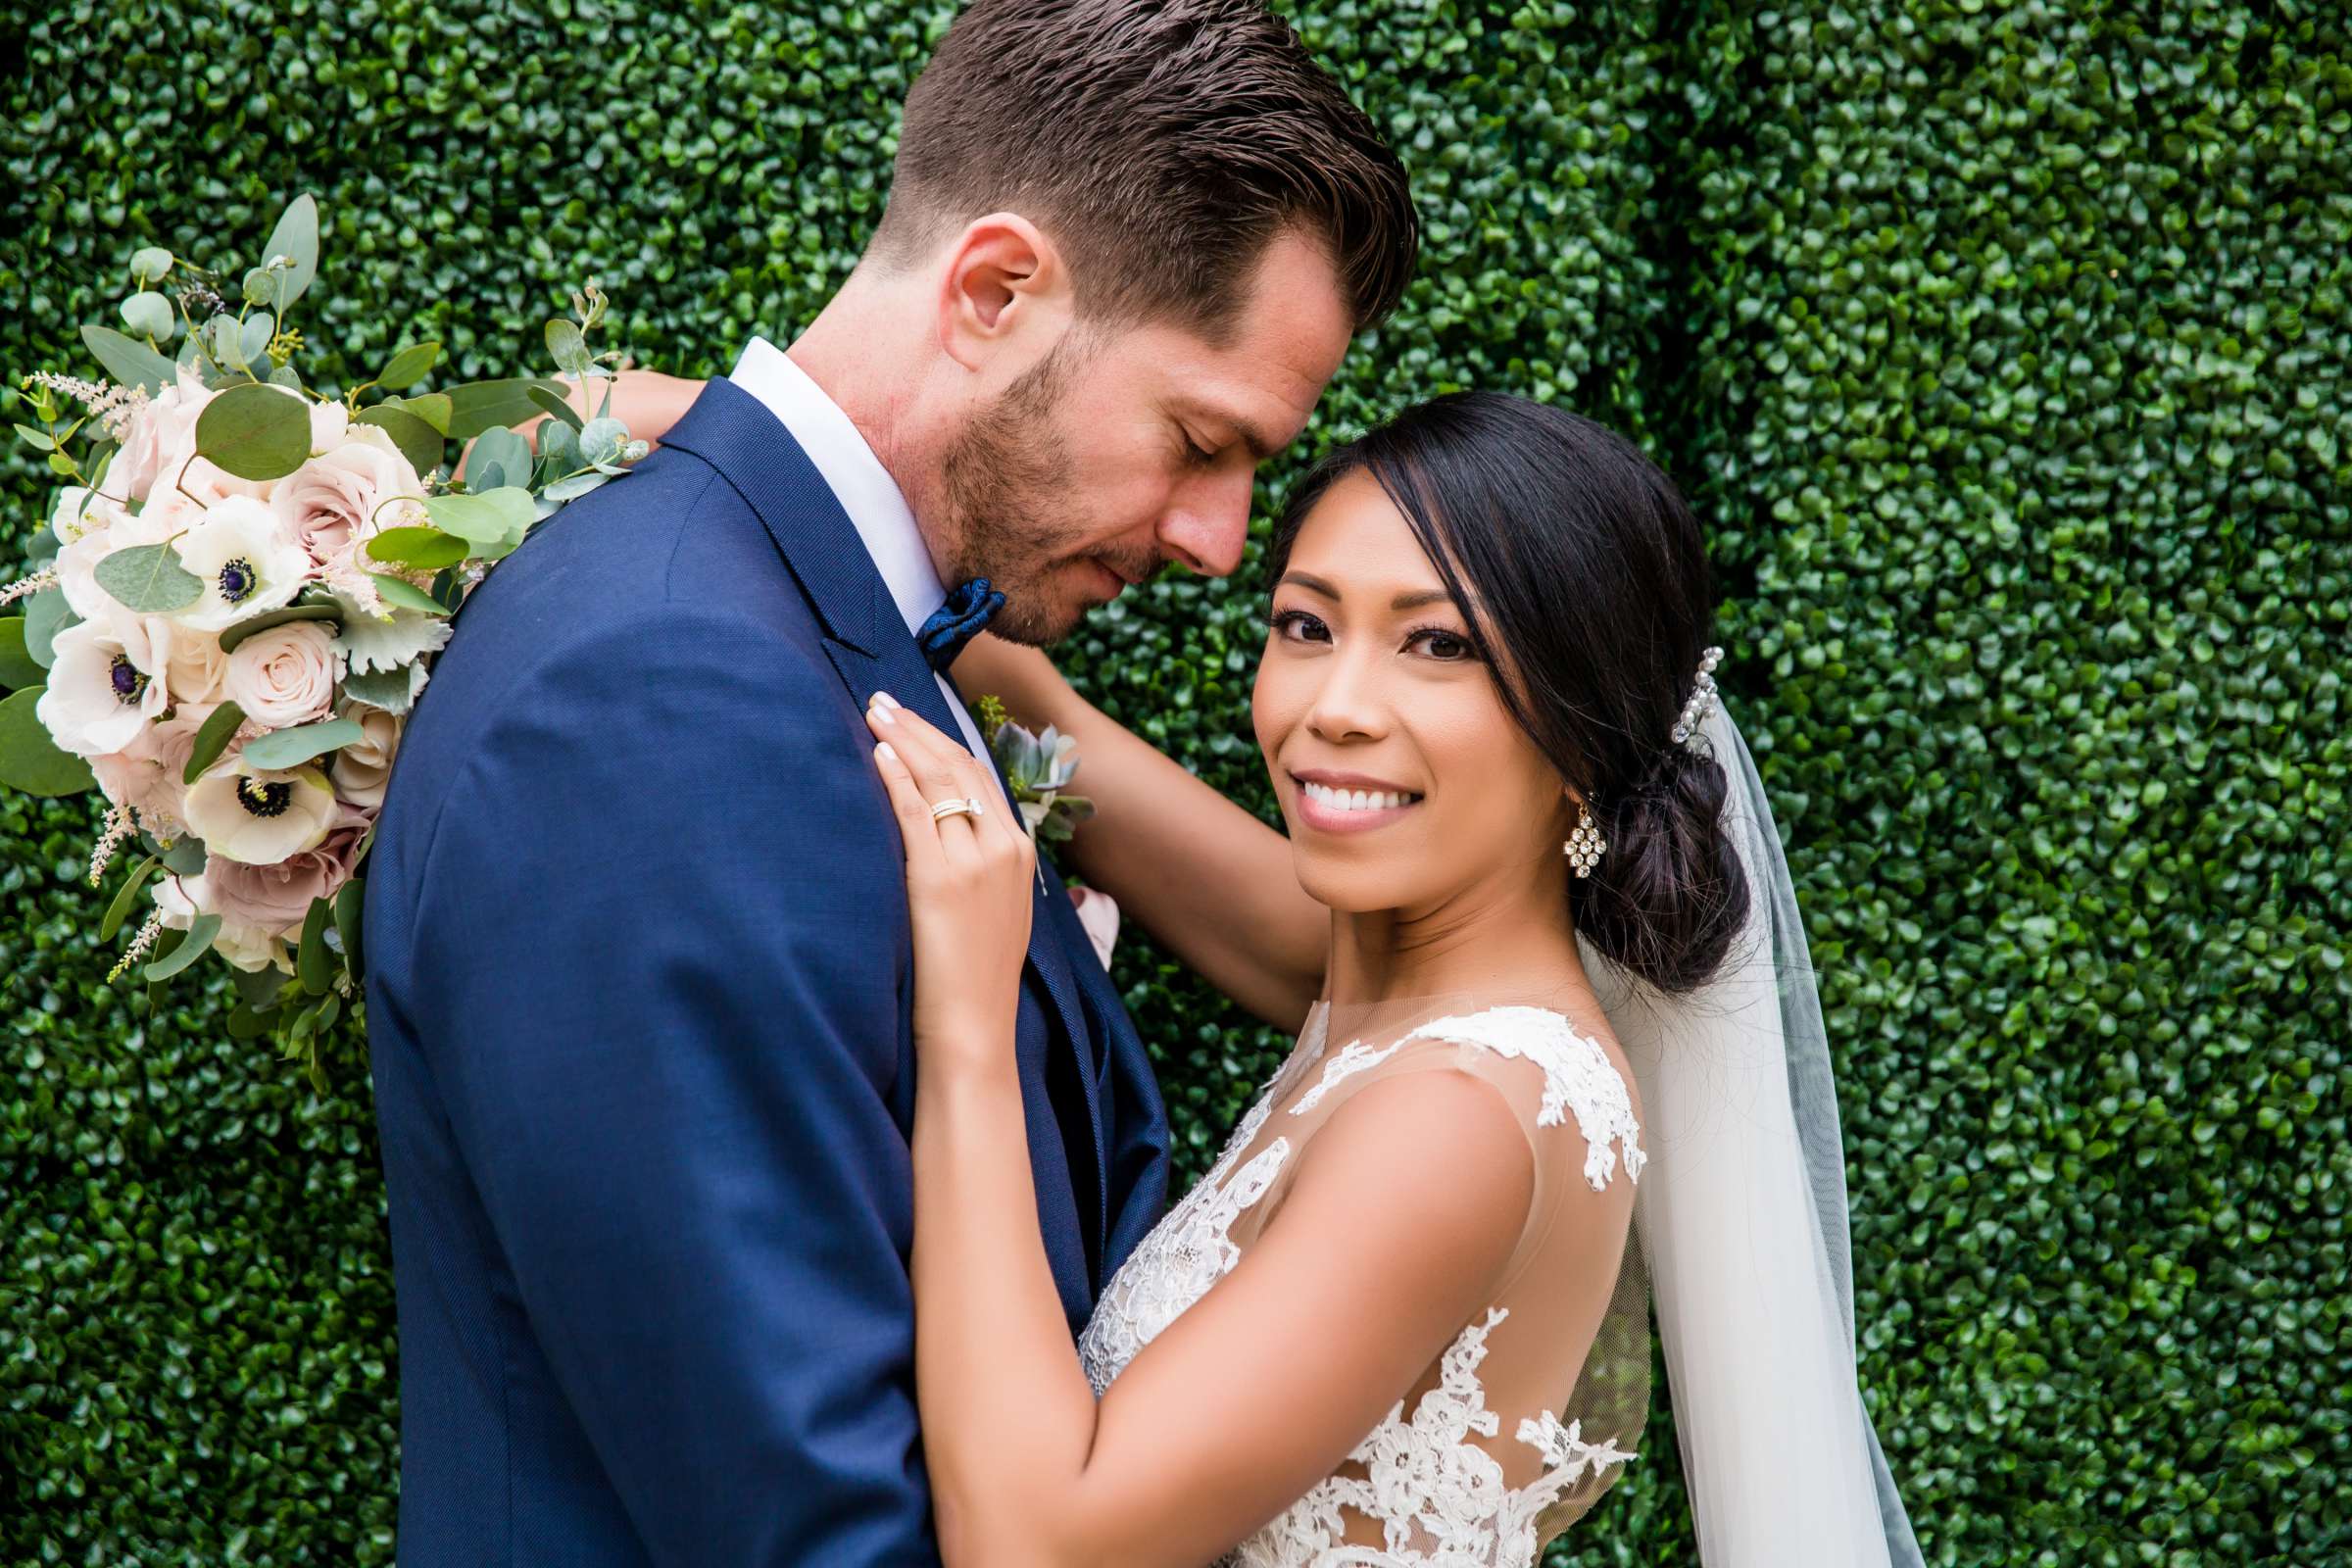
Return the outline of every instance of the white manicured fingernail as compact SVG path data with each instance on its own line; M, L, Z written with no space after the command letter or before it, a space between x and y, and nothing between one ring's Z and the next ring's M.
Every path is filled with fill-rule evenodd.
M896 720L890 707L878 701L869 710L870 715L883 724L895 724Z
M877 743L875 754L878 758L888 760L896 761L898 758L894 749L886 742Z
M875 706L887 709L896 709L901 706L887 691L878 691L873 694L872 701Z

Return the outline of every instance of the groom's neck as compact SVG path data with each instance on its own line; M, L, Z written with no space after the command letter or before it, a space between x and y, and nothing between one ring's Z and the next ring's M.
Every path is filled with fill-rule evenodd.
M947 361L923 329L929 316L909 294L922 286L919 275L882 276L861 266L787 351L793 362L846 414L899 488L929 542L931 528L925 518L936 514L938 454L944 445L929 428L938 402L933 384Z

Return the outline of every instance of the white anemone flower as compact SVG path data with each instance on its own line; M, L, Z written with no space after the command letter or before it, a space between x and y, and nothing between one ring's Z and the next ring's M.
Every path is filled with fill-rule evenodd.
M267 502L244 496L229 496L210 503L200 519L177 539L175 548L183 567L203 581L202 594L194 604L172 613L172 618L192 629L219 633L242 618L289 605L306 584L311 568L310 556Z
M271 865L318 847L326 837L338 809L333 791L324 774L315 767L276 771L251 768L240 756L205 774L189 789L181 811L188 828L214 855L250 865Z
M55 635L53 667L35 712L59 748L87 758L123 751L170 705L166 677L169 663L169 632L161 624L125 613L112 620L79 623Z

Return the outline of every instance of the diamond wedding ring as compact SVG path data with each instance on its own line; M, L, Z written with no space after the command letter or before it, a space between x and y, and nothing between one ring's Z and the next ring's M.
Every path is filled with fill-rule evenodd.
M984 808L981 802L971 799L952 799L934 806L930 810L935 821L941 821L952 815L967 814L977 818L984 814Z

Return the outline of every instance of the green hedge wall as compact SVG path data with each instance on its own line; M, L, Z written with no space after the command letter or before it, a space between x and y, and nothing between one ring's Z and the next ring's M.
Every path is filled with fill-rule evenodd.
M1466 383L1556 396L1632 431L1688 480L1712 527L1729 602L1726 679L1789 835L1840 1056L1866 1391L1930 1560L1942 1565L2352 1563L2346 1086L2344 642L2352 615L2352 41L2334 0L1996 5L1980 0L1469 4L1339 0L1291 14L1407 157L1432 243L1405 313L1357 348L1302 451L1268 471L1263 510L1307 454L1407 400ZM757 329L786 335L840 282L880 206L897 100L952 10L905 5L254 3L64 0L0 17L0 366L66 368L72 324L101 317L136 245L252 247L295 189L319 191L328 231L313 339L370 365L401 339L440 336L464 374L510 371L582 273L605 282L642 362L703 374ZM343 1037L327 1100L222 1031L220 1002L184 989L154 1018L103 983L82 808L0 799L0 1563L388 1563L396 1456L392 1301L361 1042ZM1066 660L1097 696L1243 799L1265 804L1245 711L1259 608L1248 570L1232 584L1157 583L1096 618ZM1284 1047L1137 942L1118 971L1164 1070L1189 1180ZM1693 1560L1664 1400L1643 1458L1558 1556L1592 1565ZM19 449L0 462L0 556L23 545L47 489Z

